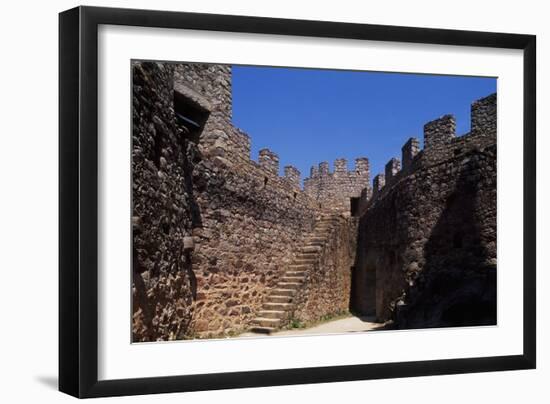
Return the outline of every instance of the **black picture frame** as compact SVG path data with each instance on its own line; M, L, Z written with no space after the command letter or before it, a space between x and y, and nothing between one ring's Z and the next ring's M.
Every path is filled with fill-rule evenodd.
M536 119L536 36L526 35L314 21L159 11L86 7L78 7L59 14L59 307L59 390L77 397L96 397L314 383L525 369L533 369L536 365L536 239L536 159L535 123ZM523 246L523 354L507 356L289 369L99 381L98 376L98 150L97 132L98 128L98 28L100 24L284 35L466 46L519 49L524 51L524 82L523 99L524 133L523 179L524 223Z

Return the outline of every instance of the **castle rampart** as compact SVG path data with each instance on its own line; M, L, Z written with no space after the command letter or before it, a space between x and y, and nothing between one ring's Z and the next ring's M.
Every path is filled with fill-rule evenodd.
M300 171L295 167L293 166L285 166L284 169L284 175L286 180L295 188L300 189L301 185L300 183L301 177L300 179L301 175Z
M347 214L350 212L350 199L360 197L362 190L370 188L370 172L368 159L363 157L355 159L355 166L353 170L348 170L348 164L346 159L342 158L334 160L334 171L330 173L329 162L321 162L318 167L312 166L310 172L310 176L304 180L304 189L306 193L316 200L323 209L343 212Z
M402 163L404 171L408 171L412 166L413 161L416 156L420 151L420 141L416 138L410 138L405 144L402 148Z
M455 133L456 124L455 119L452 115L446 115L424 125L424 149L421 149L419 139L411 138L402 146L402 167L398 158L391 158L385 166L385 175L379 174L377 183L373 183L373 197L368 204L372 204L391 189L394 184L418 170L447 160L465 153L473 148L478 148L484 145L494 143L496 138L496 93L471 103L471 132L458 137Z
M449 143L455 136L456 124L454 116L450 115L445 115L424 125L424 146L426 150L436 146Z
M267 294L285 272L295 253L294 248L313 227L321 212L318 202L300 188L300 172L293 166L284 167L284 176L279 176L279 156L269 149L261 149L256 162L250 158L250 137L231 124L231 70L228 66L213 65L134 62L134 142L133 153L134 217L134 312L133 335L135 341L184 338L188 336L216 336L245 330Z
M261 168L267 172L273 175L278 175L279 171L279 158L277 154L273 152L268 149L263 149L259 151L259 158L258 160Z
M391 158L385 166L385 176L386 184L391 184L401 169L401 163L399 159L397 158Z
M424 126L424 150L419 150L417 139L409 139L402 148L404 165L399 172L394 158L386 166L384 183L382 174L375 176L373 198L361 204L362 212L359 225L357 261L355 267L356 290L352 294L352 305L360 314L377 316L379 320L393 319L397 328L408 328L453 325L458 321L465 321L469 324L494 324L496 314L496 94L472 103L472 130L464 136L456 137L454 117L447 115ZM465 309L468 304L475 306L475 310ZM465 320L454 317L461 315L469 318Z
M449 298L460 300L463 280L474 282L467 284L483 305L491 299L496 253L496 95L472 103L472 132L456 138L454 117L447 115L424 125L424 150L415 137L408 140L402 148L402 159L392 158L370 186L369 160L358 157L352 170L345 159L336 159L332 173L328 161L313 167L301 190L300 173L294 166L284 166L284 176L279 175L279 155L268 149L261 149L255 162L251 157L251 137L231 124L231 68L222 65L133 62L133 179L133 341L147 341L228 335L245 330L271 289L278 283L296 255L295 249L309 236L319 218L331 212L336 228L319 254L319 263L298 302L298 316L305 321L332 313L330 307L345 307L350 280L350 257L356 255L356 289L352 298L359 313L373 311L382 319L393 317L406 326L415 325L416 313L427 313L431 306L447 310L451 301L426 303L426 291L441 279L444 285L459 285L449 292ZM355 199L356 218L345 218L339 213L350 213L350 197ZM470 268L465 276L455 276L464 268ZM446 271L438 272L443 263ZM354 225L359 219L359 232Z

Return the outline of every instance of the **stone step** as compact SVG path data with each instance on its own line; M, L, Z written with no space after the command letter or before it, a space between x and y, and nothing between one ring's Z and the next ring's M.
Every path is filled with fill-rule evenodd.
M314 228L318 228L320 226L328 226L336 224L338 221L338 219L323 219L317 222L317 226Z
M279 296L292 297L295 295L296 291L297 290L291 289L285 289L280 288L276 289L273 289L271 294L269 295L272 296Z
M292 271L305 271L307 272L310 268L311 270L311 265L309 264L300 264L294 263L289 266L289 270Z
M301 285L300 283L294 282L282 282L282 281L277 284L278 289L279 288L290 289L298 289Z
M287 270L284 275L286 278L286 276L293 277L306 277L307 273L307 271L299 270L300 271L292 270Z
M301 282L302 284L305 279L303 276L290 276L286 275L281 278L281 282L287 282L291 283L294 282L300 284Z
M313 236L313 237L326 239L333 231L335 229L332 227L316 232Z
M308 265L308 267L310 267L315 263L317 262L318 258L317 256L311 256L307 257L296 257L295 261L294 261L296 265Z
M300 255L295 258L295 262L299 262L299 263L312 265L318 262L319 256L318 254L308 254L306 255Z
M319 254L317 253L306 253L300 252L302 253L298 253L295 259L295 261L298 260L312 260L316 261L318 258Z
M318 220L318 222L327 221L336 221L340 219L336 216L332 215L322 215Z
M326 241L326 237L316 236L315 237L311 237L306 240L306 244L318 242L316 243L323 243L323 245Z
M313 231L315 231L320 228L324 228L332 226L334 223L331 221L319 221L313 229Z
M270 295L269 297L268 295L266 302L271 303L287 303L291 301L292 300L292 296L282 295Z
M277 318L271 318L257 317L252 320L254 324L258 325L262 327L274 327L272 328L278 327L281 323L281 319Z
M334 216L327 216L323 217L320 217L322 218L318 219L317 223L330 222L334 222L339 220L339 218Z
M286 316L287 316L287 312L283 310L261 310L258 314L259 317L265 318L282 319Z
M252 327L250 331L255 333L266 334L270 334L276 330L276 329L272 327L268 327L254 326L256 327Z
M307 234L302 246L298 248L294 261L289 266L276 286L266 298L260 310L252 321L251 331L259 333L269 334L275 331L287 322L289 314L293 309L295 305L293 302L298 291L302 286L311 270L315 268L324 245L328 242L328 238L335 230L339 223L340 218L332 216L327 216L319 219L313 231Z
M283 303L265 302L262 306L263 311L264 310L277 311L286 311L290 310L293 306L293 304L291 303Z
M307 246L307 245L300 248L299 254L303 255L306 254L306 255L313 254L318 254L321 249L319 246Z

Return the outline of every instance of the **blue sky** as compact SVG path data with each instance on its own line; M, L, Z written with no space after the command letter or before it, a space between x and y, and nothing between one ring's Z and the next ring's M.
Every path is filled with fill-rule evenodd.
M322 161L328 161L332 172L334 159L347 158L348 166L352 169L355 157L368 157L371 165L371 180L378 172L383 172L385 163L392 157L401 158L401 147L409 137L417 137L422 141L423 124L447 113L455 115L457 122L457 132L460 136L470 130L470 103L496 91L496 79L489 78L344 71L309 69L233 66L233 123L251 136L251 157L256 161L259 149L267 147L279 155L281 175L285 165L294 165L301 171L302 179L309 176L310 167Z

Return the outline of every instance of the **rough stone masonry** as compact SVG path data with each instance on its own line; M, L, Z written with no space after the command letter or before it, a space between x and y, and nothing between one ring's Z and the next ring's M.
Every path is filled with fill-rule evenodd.
M380 320L392 319L399 328L493 322L496 274L496 95L477 102L472 105L472 132L455 138L453 117L446 116L425 126L425 149L421 151L417 140L411 139L403 148L403 168L397 159L390 160L384 176L377 176L371 189L368 159L359 157L350 171L344 159L337 159L332 173L326 161L313 168L301 189L300 172L293 166L286 166L281 177L278 154L262 148L256 161L250 158L250 137L232 125L231 68L227 65L133 62L132 201L133 244L133 338L134 342L230 336L250 329L260 313L270 313L280 328L296 319L306 324L351 310L359 314L376 314ZM308 257L312 265L293 272L291 267L302 260L306 243L316 244ZM277 297L290 300L283 318L278 310L264 310ZM280 285L289 285L286 297L274 296ZM286 282L289 274L301 274L298 282ZM461 318L463 312L476 312L476 318Z

